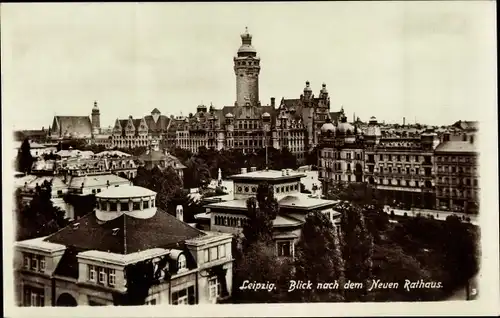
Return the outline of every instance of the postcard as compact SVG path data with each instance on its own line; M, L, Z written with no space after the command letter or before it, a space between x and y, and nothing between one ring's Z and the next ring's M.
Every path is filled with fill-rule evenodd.
M125 3L2 4L2 69L4 300L7 315L13 317L274 316L486 315L499 314L498 193L495 3L490 1L301 2Z

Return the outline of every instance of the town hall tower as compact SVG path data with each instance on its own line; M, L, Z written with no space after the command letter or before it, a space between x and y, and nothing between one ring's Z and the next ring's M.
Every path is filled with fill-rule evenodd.
M256 106L260 105L258 79L260 71L260 60L255 49L252 45L252 36L246 27L245 33L241 35L242 44L238 50L237 55L234 59L234 69L236 77L236 93L237 97L235 106L243 106L247 105Z

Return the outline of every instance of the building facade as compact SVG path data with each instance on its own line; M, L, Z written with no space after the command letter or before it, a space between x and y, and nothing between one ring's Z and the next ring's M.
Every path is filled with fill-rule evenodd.
M15 294L19 306L74 306L83 305L98 306L126 304L125 297L134 273L139 276L151 274L158 281L150 287L145 301L146 305L165 304L211 304L230 296L232 285L232 274L231 235L198 230L156 207L155 192L139 187L130 186L125 188L113 188L97 194L97 209L50 236L15 243L15 275L18 286Z
M468 141L448 141L442 142L436 133L430 132L408 133L392 133L388 131L382 132L376 118L372 116L364 132L356 134L355 141L351 140L350 144L339 142L339 138L348 141L339 131L343 127L341 122L337 127L327 122L322 129L322 141L319 162L319 176L325 192L331 182L365 182L376 191L378 197L383 200L385 204L398 206L402 208L442 209L455 211L464 210L469 207L476 212L478 193L476 161L477 154L473 145L474 138L468 137ZM358 160L357 151L362 157L356 164L355 171L361 170L355 178L348 179L336 176L336 172L342 165L342 156L339 162L335 154L344 152L347 147ZM460 176L451 176L460 172Z
M441 209L470 213L478 213L479 209L480 192L478 166L478 157L477 148L473 138L465 141L460 140L448 141L443 142L436 148L435 155L436 185L436 206Z
M307 214L314 211L320 211L328 216L332 223L337 224L341 214L333 210L336 201L320 199L316 196L300 193L300 180L307 175L292 171L288 169L280 171L272 170L258 171L253 167L249 173L244 167L241 174L231 176L234 188L231 194L222 196L208 198L211 202L204 206L206 212L195 216L198 223L208 225L211 231L215 231L240 235L247 220L247 199L255 197L259 184L265 182L270 185L279 206L279 213L273 221L273 239L275 243L276 252L278 256L293 257L295 252L294 248L300 237L302 228Z
M218 149L238 149L246 153L251 153L267 146L279 149L286 148L298 158L299 162L305 158L305 154L317 146L320 128L329 116L337 118L340 113L330 113L330 99L324 83L318 97L314 96L310 83L306 81L306 86L299 99L282 99L278 106L274 97L270 98L270 103L266 106L262 105L259 96L259 80L261 64L261 60L252 44L252 36L247 30L241 36L241 44L233 60L236 79L236 99L233 106L225 106L219 109L212 106L199 105L195 113L185 117L178 117L172 120L167 138L170 146L175 146L196 153L200 147Z
M111 139L111 147L125 148L146 147L150 147L154 143L161 143L163 139L167 138L167 133L171 118L161 114L161 112L156 108L152 110L151 114L142 118L135 119L131 116L127 119L116 119L112 132Z

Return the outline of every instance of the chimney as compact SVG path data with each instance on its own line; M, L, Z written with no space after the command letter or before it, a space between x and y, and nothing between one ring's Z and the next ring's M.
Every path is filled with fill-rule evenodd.
M282 169L282 176L286 176L286 169Z
M241 174L246 174L247 172L247 168L241 168Z
M256 166L255 168L254 166L250 168L251 173L252 172L256 172L257 171Z
M184 222L183 217L183 206L181 205L177 205L176 208L176 218L181 221Z
M271 105L274 109L275 105L275 97L271 97Z
M405 117L403 117L403 126L405 126Z

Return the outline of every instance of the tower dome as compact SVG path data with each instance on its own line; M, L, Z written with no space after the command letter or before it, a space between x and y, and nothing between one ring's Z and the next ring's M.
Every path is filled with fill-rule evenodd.
M257 52L256 53L256 49L252 46L252 36L248 31L248 27L245 27L245 32L241 35L242 43L239 49L238 50L238 55L241 56L246 55L255 56Z
M306 85L304 89L304 93L307 92L312 92L312 90L310 86L310 82L308 81L306 81Z
M344 115L340 118L340 122L337 127L337 132L338 134L349 135L354 134L354 126L347 122L347 119L345 115Z
M322 85L322 88L320 92L323 94L328 94L328 89L327 91L326 85L324 82Z
M322 125L321 129L321 133L327 133L329 132L334 133L335 131L335 127L332 123L330 118L329 117L325 120L327 121Z
M99 109L98 106L97 101L94 101L94 105L92 109L92 113L99 113Z
M124 214L135 218L144 219L150 218L155 215L157 210L155 200L156 196L156 192L150 190L145 188L131 185L121 185L123 186L109 188L97 194L96 193L97 208L95 212L97 219L104 222L112 220Z

